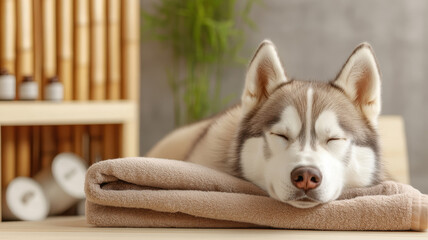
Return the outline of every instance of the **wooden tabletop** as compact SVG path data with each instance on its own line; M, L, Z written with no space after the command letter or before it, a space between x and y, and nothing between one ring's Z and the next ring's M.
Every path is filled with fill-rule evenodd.
M276 239L297 239L301 240L308 239L315 239L319 240L328 239L345 239L349 240L358 239L374 239L378 240L383 239L428 239L428 232L399 232L351 231L302 231L288 230L266 229L187 229L165 228L101 228L92 226L87 224L84 217L58 217L54 218L50 218L44 221L36 222L4 222L0 223L0 239L27 239L36 240L41 239L46 240L63 239L61 240L74 239L84 240L89 239L101 239L105 240L112 239L205 239L219 239L223 240L230 239L261 239L265 240Z

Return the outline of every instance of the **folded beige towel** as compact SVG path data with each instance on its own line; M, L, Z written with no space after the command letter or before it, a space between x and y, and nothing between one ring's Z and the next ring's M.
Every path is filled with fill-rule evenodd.
M340 199L308 209L299 209L271 198L262 190L250 182L195 164L180 161L149 158L125 158L99 162L91 166L87 172L85 188L87 199L87 207L86 214L88 223L100 226L131 227L180 227L225 228L269 227L291 229L346 230L411 230L422 231L428 229L428 197L410 186L393 182L387 182L368 188L352 189L343 194Z

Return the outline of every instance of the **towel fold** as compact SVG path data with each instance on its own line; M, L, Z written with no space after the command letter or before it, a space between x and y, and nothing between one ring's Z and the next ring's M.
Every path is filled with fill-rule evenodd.
M187 227L210 228L268 228L331 230L410 230L423 231L428 228L428 197L410 186L393 182L385 182L372 187L351 189L343 193L338 200L307 209L298 209L269 197L267 193L252 183L206 167L186 162L171 160L139 157L141 158L127 158L102 161L91 166L87 172L85 188L87 198L86 215L88 223L99 226L114 227Z

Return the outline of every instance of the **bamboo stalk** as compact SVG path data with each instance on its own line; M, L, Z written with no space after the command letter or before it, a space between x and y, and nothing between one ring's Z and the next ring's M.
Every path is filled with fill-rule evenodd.
M60 80L63 84L64 88L64 100L72 100L73 96L73 88L72 84L73 74L72 66L73 62L72 56L73 52L72 48L73 40L73 4L72 0L59 0L57 8L57 23L58 21L57 30L58 56L57 60L58 68L58 75Z
M60 80L64 86L64 100L73 100L73 81L72 83L73 75L73 51L72 47L73 33L73 2L70 0L59 0L57 7L57 17L58 23L57 28L58 38L57 36L58 50L58 75ZM71 135L71 126L58 126L57 130L58 142L58 152L71 152L73 149Z
M104 100L106 97L106 34L106 5L104 0L92 0L90 6L90 21L91 25L90 42L91 51L90 62L90 99L95 100ZM103 159L103 128L99 125L93 125L89 127L90 137L90 163L92 164Z
M121 13L120 4L120 0L108 0L107 5L107 99L114 100L120 99L120 79L121 75L120 70L120 58L121 54L120 47L120 30L121 28L120 23Z
M72 152L73 148L72 143L72 134L71 129L73 128L69 125L63 125L57 127L57 131L58 153L67 152Z
M126 1L122 1L122 42L122 81L121 94L123 99L128 99L138 103L139 97L138 93L139 89L139 40L139 33L140 15L139 0L128 0ZM120 143L120 157L129 154L129 148L133 149L129 143L130 141L134 143L139 141L136 136L128 131L133 128L138 129L137 124L132 127L128 124L125 124L120 127L120 135L128 135L126 139L121 136L119 143ZM130 138L129 134L135 136Z
M32 131L31 151L31 176L34 177L41 169L41 157L40 159L41 151L41 127L39 126L32 126L31 132Z
M17 51L16 66L16 94L18 97L20 83L21 83L24 76L32 76L34 72L33 67L33 63L34 59L33 54L33 1L31 0L16 0L17 6L16 10L17 14L17 32L16 47Z
M91 125L90 127L89 125L90 145L90 157L89 161L91 165L97 162L102 160L103 156L103 152L102 147L103 147L102 140L102 126L100 125Z
M89 2L86 0L75 0L74 4L75 13L74 18L74 82L73 92L74 99L79 100L89 100L89 64L90 60L89 53Z
M106 77L106 28L105 13L106 5L104 0L92 0L90 3L90 21L91 25L90 36L90 48L91 52L90 59L90 99L95 100L104 100L106 93L105 89Z
M122 98L134 100L138 101L139 79L139 23L140 15L139 4L139 0L128 0L126 1L122 1L122 60Z
M89 126L82 126L85 128L83 128L84 130L82 140L82 153L83 157L86 161L88 165L88 167L91 163L91 158L90 143L90 139Z
M73 127L73 152L77 155L83 158L84 158L83 150L84 148L83 144L84 126L82 125L77 125Z
M41 132L42 136L41 149L41 165L42 169L44 169L50 167L53 159L56 153L56 144L55 135L54 130L55 132L55 127L53 126L42 126Z
M11 126L4 126L1 130L1 155L2 185L2 189L5 189L7 186L15 177L16 162L15 161L16 157L15 152L15 140L16 136L15 132L15 128Z
M118 132L116 126L111 124L107 124L109 125L104 125L103 132L104 130L103 139L104 137L103 146L103 159L110 159L117 158L118 156L118 151L117 146L118 144L117 140L118 136Z
M16 57L15 53L16 31L15 4L15 0L2 0L0 3L0 55L0 67L5 69L11 74L15 74L15 63Z
M75 0L74 3L74 64L74 75L73 98L76 100L89 100L89 65L90 61L89 52L89 36L90 31L89 24L89 2L86 0ZM89 143L88 134L85 126L78 125L74 127L74 152L89 162L90 157L89 150Z
M42 25L42 0L34 0L33 2L34 4L33 6L34 18L33 22L34 34L34 80L38 86L38 99L41 99L43 95L42 79L43 79L43 48Z
M121 36L120 38L121 21L121 6L120 0L108 0L107 3L107 99L112 100L116 100L120 99L120 77L120 59L121 53L120 48ZM115 125L105 125L103 128L103 159L110 159L118 157L118 151L117 147L118 143L117 138L117 129Z
M124 150L123 146L124 138L123 140L124 133L123 124L117 126L117 135L118 133L117 140L118 144L117 145L118 150L117 148L118 157L124 157Z
M57 71L56 58L56 30L55 25L56 21L55 16L55 0L42 0L42 13L43 17L42 21L43 39L43 75L42 88L48 84L48 79L54 77Z
M17 135L16 158L16 176L30 177L31 173L31 151L30 138L31 140L30 127L28 126L21 126L17 127Z
M2 161L1 159L3 158L2 151L3 146L1 134L2 134L2 128L0 124L0 169L1 183L0 187L1 187L2 194L4 193L4 189L5 189L3 185L3 176L2 171L4 171L3 166L3 161L6 161L4 160ZM3 198L0 198L0 212L5 210L2 210L3 202L1 201L4 201ZM0 4L0 14L1 12L1 2ZM0 25L1 27L1 23L0 21Z

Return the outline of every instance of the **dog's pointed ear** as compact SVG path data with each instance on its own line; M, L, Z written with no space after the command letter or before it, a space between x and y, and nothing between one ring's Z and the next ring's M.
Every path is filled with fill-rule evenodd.
M260 45L249 65L245 82L245 88L241 98L244 112L248 112L256 106L265 101L277 86L288 81L274 45L270 40L264 40Z
M362 112L372 125L372 126L376 127L381 108L381 78L379 69L371 46L367 43L362 43L355 49L342 68L336 79L332 83L342 89L346 94Z

